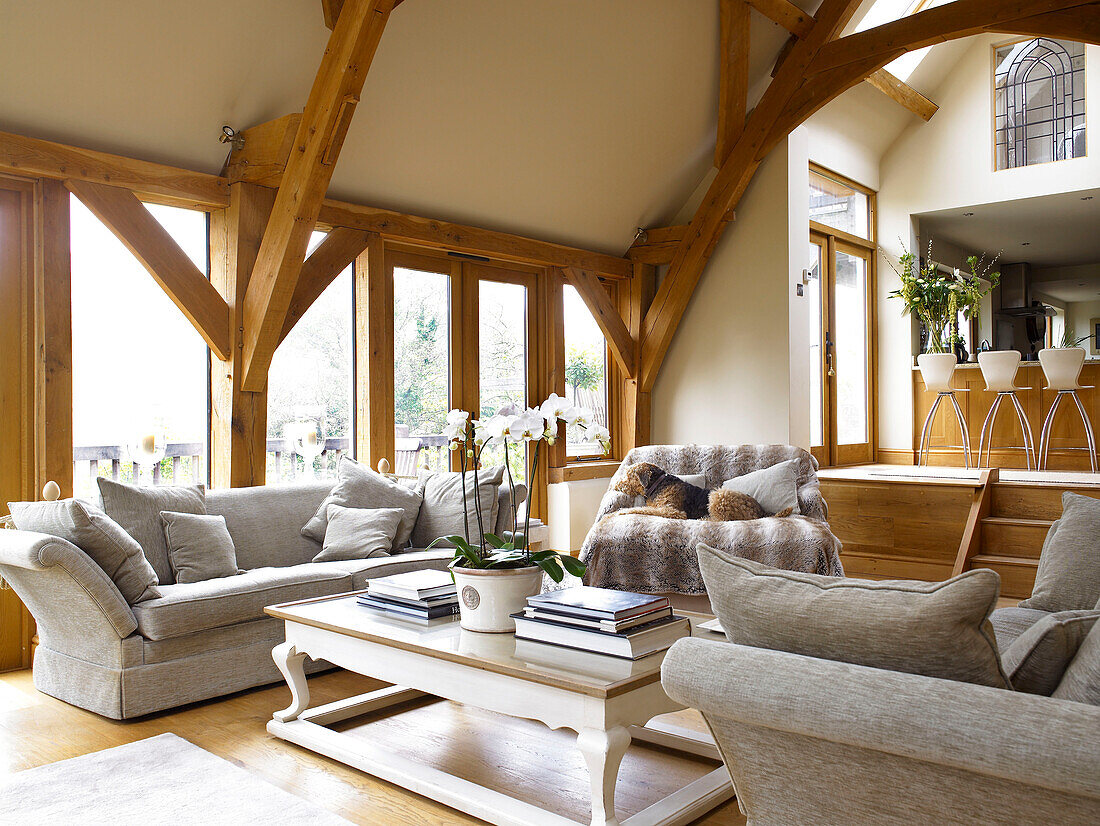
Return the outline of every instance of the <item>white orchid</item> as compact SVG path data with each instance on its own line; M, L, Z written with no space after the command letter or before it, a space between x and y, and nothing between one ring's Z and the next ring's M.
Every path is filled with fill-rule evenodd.
M475 420L472 422L473 428L473 442L475 446L482 447L490 437L487 431L487 421L483 420Z
M489 437L496 440L502 440L515 441L515 428L517 416L511 415L503 415L498 413L489 419L485 426Z
M575 427L579 427L586 430L592 423L592 413L586 409L582 408L577 408L573 410L573 415L566 422L568 426Z
M515 402L508 402L496 411L496 416L511 417L515 417L523 412L522 408Z
M575 413L575 408L563 397L553 392L541 405L539 411L543 417L551 423L551 428L559 420L568 421Z
M605 453L609 451L610 447L610 434L608 428L602 425L596 424L591 424L585 429L584 438L585 442L600 444Z
M448 424L463 424L470 419L470 413L460 409L453 409L447 413L446 420Z
M543 438L547 431L547 422L539 409L531 408L515 418L514 423L514 435L517 440L538 440Z

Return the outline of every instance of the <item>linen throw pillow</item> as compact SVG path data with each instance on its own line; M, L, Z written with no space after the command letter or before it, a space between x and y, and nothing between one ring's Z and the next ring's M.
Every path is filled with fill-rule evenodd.
M313 558L313 562L367 559L373 556L387 556L404 514L401 508L348 508L331 503L327 511L328 522L322 551Z
M139 543L95 505L74 499L47 502L31 502L7 503L17 529L49 534L64 539L81 549L108 575L129 604L160 597L157 574L147 560Z
M1069 664L1074 658L1079 648L1100 616L1100 610L1070 611L1047 615L1024 632L1002 654L1003 667L1015 690L1049 697L1060 683Z
M800 513L797 495L798 479L798 459L791 459L768 467L726 480L722 485L723 489L735 490L753 497L767 514L775 514L789 507L794 515Z
M303 535L319 543L324 541L328 519L328 506L334 504L350 508L401 508L403 516L389 551L399 551L407 545L419 512L423 496L419 492L386 478L344 455L339 462L337 470L338 482L329 495L322 502L315 514L300 530Z
M237 564L235 547L223 516L162 511L160 515L170 564L177 583L193 583L240 574Z
M161 511L197 514L206 514L204 485L140 487L120 483L100 477L97 481L106 513L137 541L156 573L160 584L173 584L175 580L168 557L168 552L160 516Z
M1076 655L1068 666L1062 679L1052 694L1056 698L1100 706L1100 622L1097 622L1081 644Z
M465 536L463 525L466 515L470 541L475 544L480 542L475 502L480 502L485 532L493 532L496 525L498 501L498 490L503 481L504 470L503 466L478 471L478 485L475 492L475 475L471 470L466 473L466 485L467 507L464 513L462 472L422 473L420 477L424 492L423 504L412 534L412 546L423 549L440 537L451 535ZM442 541L433 547L453 547L450 542Z
M1063 513L1061 519L1055 522L1048 533L1041 552L1033 591L1030 598L1020 603L1020 607L1056 612L1091 609L1100 598L1100 500L1066 491L1062 495Z
M999 578L995 572L979 568L940 583L909 581L866 581L779 570L700 544L698 554L703 579L712 603L730 642L896 671L1010 689L1010 685L1002 669L989 614L994 610L999 592Z

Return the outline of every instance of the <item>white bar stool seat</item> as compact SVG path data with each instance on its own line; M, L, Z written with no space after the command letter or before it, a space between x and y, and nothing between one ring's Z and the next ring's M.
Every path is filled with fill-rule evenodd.
M917 360L927 390L938 393L931 407L923 425L917 460L918 466L927 464L927 455L930 451L928 440L930 429L941 401L945 398L949 398L953 406L962 435L965 467L969 469L972 465L969 434L965 418L957 401L955 393L967 391L954 389L949 385L957 363L955 353L925 354L918 355Z
M1053 348L1040 351L1039 358L1049 389L1058 393L1044 421L1040 437L1039 470L1045 470L1047 466L1047 458L1050 446L1052 426L1059 406L1064 397L1070 397L1074 402L1084 425L1087 448L1067 448L1074 450L1088 449L1090 456L1090 464L1092 472L1097 472L1097 456L1095 439L1091 422L1083 405L1076 391L1082 389L1094 389L1090 386L1083 386L1077 383L1085 360L1085 350L1081 348Z
M991 465L991 459L993 430L1001 402L1006 398L1010 398L1017 415L1023 437L1025 457L1028 471L1037 466L1033 435L1022 406L1016 394L1016 390L1027 390L1032 388L1016 387L1015 382L1021 360L1021 354L1016 350L982 352L978 354L978 362L986 384L986 391L996 393L996 397L985 419L980 436L978 456L978 467L987 467ZM986 451L986 461L983 465L982 458L983 446Z

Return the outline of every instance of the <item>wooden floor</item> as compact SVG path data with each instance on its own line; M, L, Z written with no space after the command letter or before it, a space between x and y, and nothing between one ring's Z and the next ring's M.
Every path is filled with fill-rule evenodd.
M264 728L273 711L287 706L290 691L283 685L257 689L129 722L111 721L36 692L28 670L0 674L0 776L164 733L171 732L289 792L307 799L355 823L377 826L437 826L482 823L476 819L270 736ZM404 712L386 719L365 719L347 727L356 736L372 736L407 755L587 823L587 774L569 731L548 732L541 724L504 717L442 701L411 704ZM631 747L620 770L617 803L620 819L634 813L713 768L714 764L648 747ZM314 706L380 687L378 683L348 672L336 671L310 678ZM740 826L746 822L733 800L696 822L708 826ZM676 714L678 724L700 729L705 726L695 712Z

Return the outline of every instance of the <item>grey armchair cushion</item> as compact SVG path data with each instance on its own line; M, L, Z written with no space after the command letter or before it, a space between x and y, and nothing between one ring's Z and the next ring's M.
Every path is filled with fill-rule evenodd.
M338 482L329 495L324 499L314 515L301 529L301 534L323 544L328 518L328 506L332 504L354 508L400 508L404 513L390 551L400 550L407 545L419 513L423 497L419 492L392 481L344 455L340 460L337 468Z
M192 583L217 578L236 575L239 571L236 559L234 543L228 531L225 518L218 515L192 514L164 511L160 513L168 552L169 561L177 583Z
M990 621L994 630L999 650L1004 653L1014 641L1028 629L1044 618L1049 616L1049 612L1013 606L994 610L990 617Z
M1001 664L989 617L999 596L999 578L992 570L972 570L941 583L843 579L775 569L700 544L698 551L701 570L711 601L730 642L854 664L1002 688L1011 688Z
M1080 646L1100 616L1100 610L1070 611L1047 615L1024 632L1002 653L1002 665L1015 690L1049 697L1062 680L1065 670L1076 654Z
M482 521L486 532L491 532L497 521L498 492L503 480L504 470L503 465L481 471L477 475L478 485L475 489L475 477L472 471L465 474L467 504L464 511L463 498L463 474L459 472L425 473L420 478L423 489L423 503L412 534L413 547L424 548L440 537L451 535L464 535L464 518L468 527L471 543L480 543L475 505L478 501L482 510ZM451 542L439 542L435 547L451 547Z
M1096 622L1081 644L1074 658L1066 669L1061 681L1053 692L1052 697L1100 706L1100 622Z
M800 513L797 491L798 475L798 459L790 459L765 468L734 477L723 482L721 487L749 495L756 500L767 514L776 514L789 507L795 515Z
M1033 592L1030 598L1020 603L1021 607L1057 612L1092 608L1100 598L1100 500L1066 491L1062 495L1063 516L1050 528L1040 556Z
M313 558L313 562L342 561L388 555L404 513L401 508L348 508L331 503L327 510L328 522L322 551Z
M161 511L197 514L205 514L205 489L203 485L143 487L128 485L100 477L97 481L106 513L137 541L157 575L159 584L163 585L175 583L170 563L160 516Z
M139 543L97 506L74 499L47 502L29 502L9 503L9 510L18 529L52 535L66 540L84 551L110 578L129 604L159 597L158 576L147 560Z

